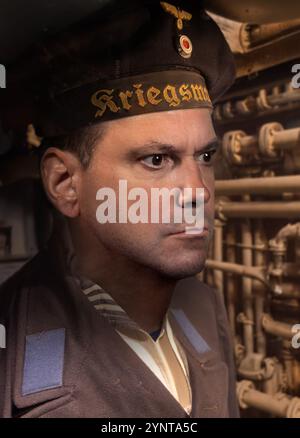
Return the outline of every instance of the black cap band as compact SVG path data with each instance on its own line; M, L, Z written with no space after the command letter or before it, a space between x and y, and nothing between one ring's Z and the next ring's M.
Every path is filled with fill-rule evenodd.
M197 72L186 70L169 70L132 76L111 81L101 81L71 89L52 97L53 114L65 132L98 122L112 120L125 117L161 111L194 108L213 108L211 100L203 77ZM64 132L55 132L56 136Z

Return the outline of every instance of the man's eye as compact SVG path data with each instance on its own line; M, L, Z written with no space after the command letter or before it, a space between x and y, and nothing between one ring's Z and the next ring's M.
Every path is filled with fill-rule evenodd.
M148 166L152 168L160 169L161 168L164 166L167 160L167 156L163 154L152 154L142 159L141 161Z
M213 156L216 152L216 150L210 150L212 151L208 151L200 154L199 153L197 157L198 161L202 161L207 164L210 164L212 160Z

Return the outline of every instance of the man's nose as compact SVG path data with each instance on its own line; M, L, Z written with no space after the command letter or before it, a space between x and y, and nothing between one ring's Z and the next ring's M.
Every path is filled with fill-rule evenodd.
M187 206L189 204L194 207L197 201L206 203L211 199L211 194L199 165L194 159L190 159L185 162L182 167L179 181L180 181L179 187L181 190L180 200L179 201L181 206Z

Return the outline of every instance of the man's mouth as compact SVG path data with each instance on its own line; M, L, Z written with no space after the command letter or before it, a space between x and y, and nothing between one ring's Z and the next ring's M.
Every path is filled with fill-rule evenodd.
M204 238L208 237L209 233L209 228L206 226L202 227L194 226L190 226L186 225L185 227L177 230L174 230L174 232L171 232L170 235L178 237L199 237Z
M208 233L208 228L195 226L187 226L185 230L185 234L190 235L203 235Z

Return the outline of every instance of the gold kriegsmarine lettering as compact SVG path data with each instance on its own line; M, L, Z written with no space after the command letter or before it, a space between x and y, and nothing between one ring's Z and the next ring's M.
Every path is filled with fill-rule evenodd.
M170 107L177 107L181 102L177 94L176 89L174 86L168 85L164 88L163 94L165 101L168 103Z
M181 103L190 102L206 102L211 104L211 100L207 88L200 84L195 83L191 84L186 83L177 85L168 84L161 89L153 85L146 87L141 84L132 84L132 89L126 90L102 89L95 92L91 97L91 102L97 109L95 114L95 118L102 117L106 111L117 113L122 110L129 111L138 107L143 108L150 105L154 106L167 105L171 108L178 107Z
M113 89L109 90L103 89L104 90L99 90L92 95L91 100L92 104L98 108L99 108L97 112L95 114L95 118L100 117L102 117L105 112L107 108L114 113L117 113L120 109L121 108L117 106L113 100L113 96L112 95L114 91Z

